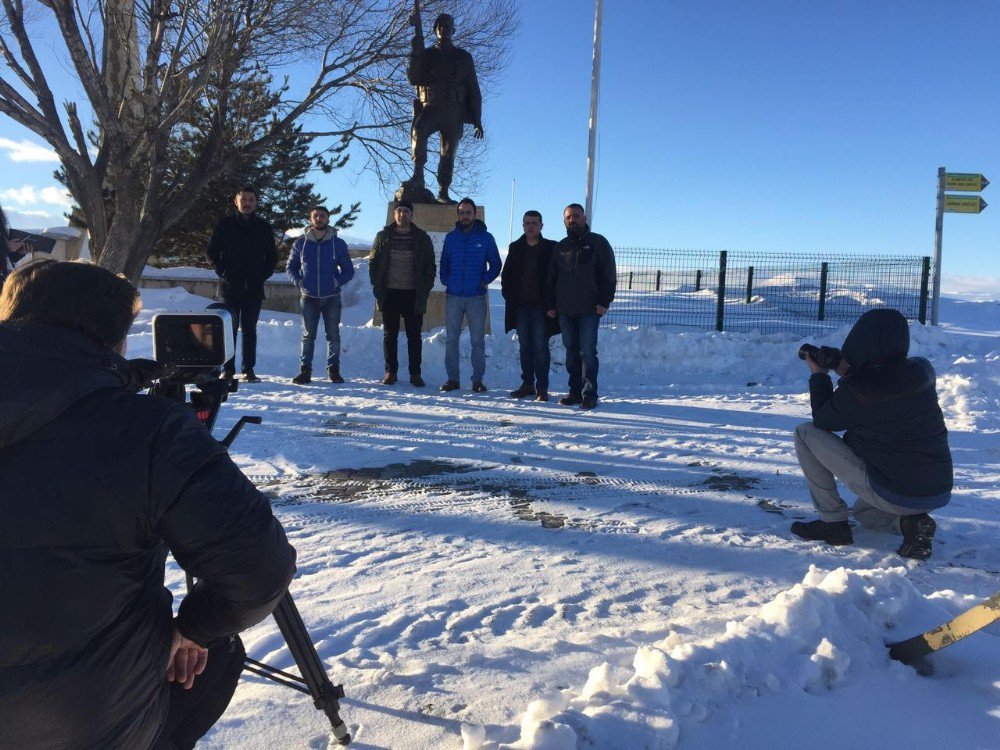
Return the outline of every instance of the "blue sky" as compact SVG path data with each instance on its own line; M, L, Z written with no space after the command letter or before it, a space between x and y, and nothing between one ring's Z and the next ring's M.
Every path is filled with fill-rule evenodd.
M1000 278L1000 2L990 0L944 3L933 0L836 0L606 0L596 201L592 226L618 246L851 253L932 254L937 167L984 174L995 182L982 196L991 206L979 215L948 214L945 218L943 271L950 276ZM524 209L542 210L548 236L562 235L560 213L565 203L584 200L594 4L590 0L521 0L522 27L508 72L483 107L489 150L482 194L473 197L486 206L488 224L502 245L508 238L512 180L516 179L515 236ZM53 204L52 162L11 161L15 143L39 140L0 117L0 201L21 225L41 225L44 211L58 224L59 207ZM364 172L344 170L316 180L331 203L363 201L362 216L350 234L368 239L384 224L389 193Z

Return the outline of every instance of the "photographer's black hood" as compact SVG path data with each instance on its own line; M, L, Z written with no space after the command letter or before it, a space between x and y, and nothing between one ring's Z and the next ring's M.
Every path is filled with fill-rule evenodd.
M880 365L901 361L906 358L909 348L909 328L906 318L896 309L883 308L868 311L862 315L853 327L844 342L841 350L852 370L861 371L872 365Z
M128 368L123 358L77 332L60 327L33 323L0 323L0 449L24 439L55 419L74 403L93 392L106 388L123 388L129 379Z

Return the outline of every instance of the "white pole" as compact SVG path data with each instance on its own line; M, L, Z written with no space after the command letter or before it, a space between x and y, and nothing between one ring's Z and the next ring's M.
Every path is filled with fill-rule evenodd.
M589 223L593 224L593 187L598 111L601 47L602 16L603 0L596 0L595 22L590 115L585 208Z
M514 216L515 188L516 190L516 178L512 180L512 187L510 205L509 235L508 244L508 247L512 241L513 224Z
M941 276L944 200L946 176L946 167L939 167L938 174L937 209L936 211L935 232L934 272L933 281L931 324L935 326L939 325L939 304L940 298Z

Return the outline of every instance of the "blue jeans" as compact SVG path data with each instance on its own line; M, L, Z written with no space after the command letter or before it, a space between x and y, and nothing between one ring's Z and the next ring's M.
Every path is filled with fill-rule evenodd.
M528 388L533 388L538 392L548 390L550 355L548 338L546 334L545 311L542 305L521 305L516 310L516 329L519 342L522 384Z
M598 373L599 365L597 350L598 329L600 318L596 313L586 313L573 315L560 314L560 321L563 342L566 350L566 367L569 378L569 394L581 397L585 400L598 398Z
M458 382L460 378L459 357L459 344L462 328L463 316L468 322L471 342L472 382L482 381L486 369L485 346L485 325L487 310L487 300L486 295L466 297L454 295L446 295L446 352L445 363L448 380Z
M330 297L318 298L303 295L300 299L303 333L301 344L300 367L311 370L319 321L322 315L327 343L327 367L339 370L340 350L340 334L339 330L342 310L342 302L339 294Z

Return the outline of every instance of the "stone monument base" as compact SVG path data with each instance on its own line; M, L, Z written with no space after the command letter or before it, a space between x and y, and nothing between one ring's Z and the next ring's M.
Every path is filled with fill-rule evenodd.
M432 203L413 203L413 224L430 234L434 247L436 264L438 269L434 287L430 293L424 318L422 330L426 332L445 325L445 304L446 292L439 279L440 261L445 235L453 229L457 221L457 205ZM394 223L395 202L388 202L387 207L387 225ZM373 313L373 325L382 326L382 314L376 308ZM485 222L485 207L477 206L476 218ZM490 317L486 317L486 333L491 333Z

